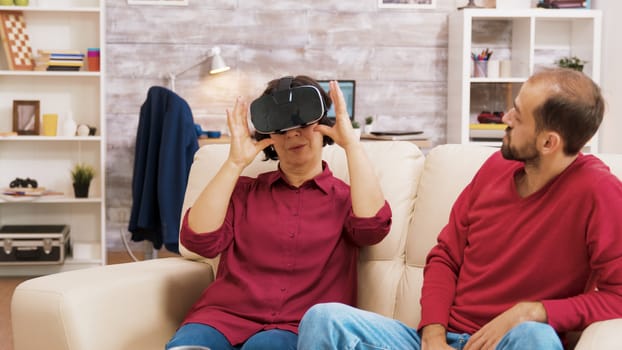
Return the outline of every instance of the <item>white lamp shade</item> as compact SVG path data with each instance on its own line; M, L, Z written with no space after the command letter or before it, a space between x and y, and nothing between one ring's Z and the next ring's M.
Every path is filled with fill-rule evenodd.
M209 73L211 74L215 74L219 73L224 72L230 69L230 67L226 65L220 54L215 54L212 58L211 69Z

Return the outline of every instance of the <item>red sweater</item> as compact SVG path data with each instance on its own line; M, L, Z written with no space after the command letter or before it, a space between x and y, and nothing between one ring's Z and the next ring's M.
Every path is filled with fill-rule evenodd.
M568 168L537 192L525 198L518 196L513 176L524 171L523 163L505 160L498 151L488 159L468 186L463 190L452 209L448 224L440 233L437 244L428 255L421 300L422 314L420 328L433 323L442 324L451 332L472 334L495 317L520 301L541 301L546 309L549 324L558 332L583 329L593 322L622 317L622 184L598 158L581 154Z
M188 227L186 214L179 239L186 248L206 257L221 256L216 280L207 288L186 317L183 324L193 322L207 324L219 330L234 345L241 343L260 330L276 328L296 332L302 315L312 305L323 302L338 302L356 305L358 247L377 243L385 237L391 225L391 211L387 202L372 218L358 218L353 215L349 186L333 176L326 163L323 162L324 172L297 188L289 186L279 171L262 174L256 178L241 177L235 187L224 223L218 231L198 235Z

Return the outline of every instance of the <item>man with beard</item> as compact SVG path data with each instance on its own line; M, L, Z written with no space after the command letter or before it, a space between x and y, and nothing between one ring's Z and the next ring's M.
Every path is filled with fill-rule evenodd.
M598 129L604 113L604 102L598 86L582 73L566 69L555 69L537 73L524 83L511 110L503 117L507 127L501 151L494 154L486 161L455 202L447 224L439 234L437 245L432 248L427 257L421 298L422 314L418 328L414 329L396 320L335 303L316 305L306 313L300 325L298 349L463 349L468 350L491 349L563 349L566 332L584 329L593 322L622 317L622 184L598 158L579 152Z

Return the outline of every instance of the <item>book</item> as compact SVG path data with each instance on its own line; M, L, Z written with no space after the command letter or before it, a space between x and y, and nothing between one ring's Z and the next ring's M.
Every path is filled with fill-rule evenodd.
M485 123L473 123L468 126L472 130L501 130L505 131L506 127L507 129L507 124Z
M37 62L34 68L35 71L39 71L64 70L76 71L81 69L83 65L82 63L78 64L72 63L65 63L45 62Z
M38 50L38 55L36 58L37 62L62 61L71 62L83 62L85 57L84 53L76 50L66 50L50 51Z
M72 54L70 55L77 54L82 54L79 50L75 50L71 49L67 50L58 50L60 49L49 50L39 49L38 51L37 49L37 54L41 56L45 55L58 54Z
M469 125L470 133L470 137L476 139L490 139L501 140L504 136L506 131L507 125L505 124L483 123L474 123Z
M85 55L83 54L68 54L54 53L52 54L41 54L37 56L40 59L63 59L76 60L80 60L84 59Z
M44 70L51 71L79 71L81 67L77 66L58 66L50 65Z
M56 60L49 60L47 64L51 66L75 66L79 67L83 66L83 61L74 61Z

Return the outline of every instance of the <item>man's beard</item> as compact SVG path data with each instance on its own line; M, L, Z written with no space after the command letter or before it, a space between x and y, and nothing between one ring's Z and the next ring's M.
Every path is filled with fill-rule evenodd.
M522 162L526 163L539 160L539 155L535 146L535 140L520 149L517 148L510 145L511 141L510 131L509 128L506 132L506 137L502 140L501 153L504 158L508 160L513 160Z

